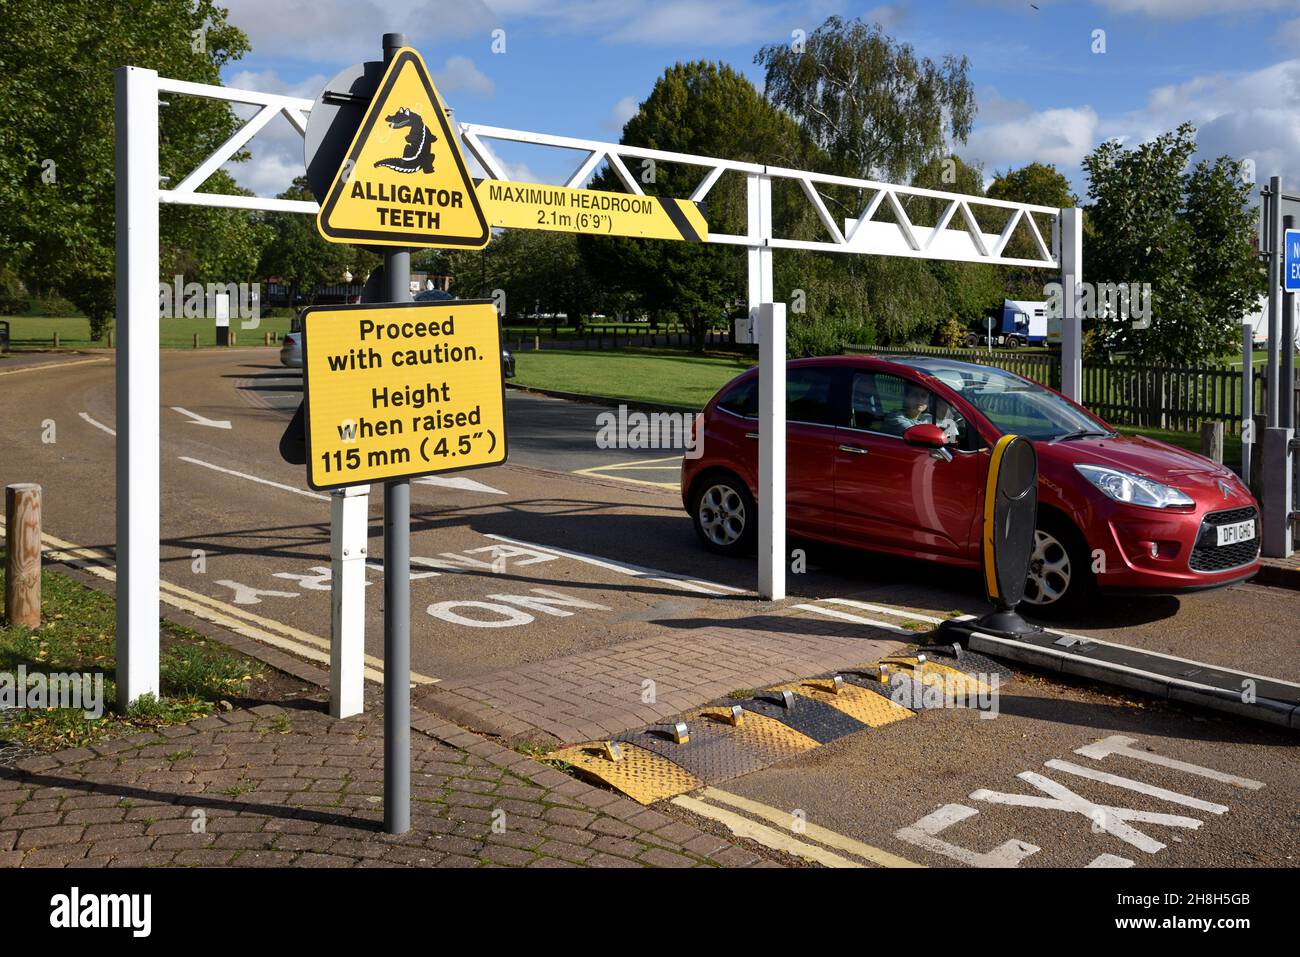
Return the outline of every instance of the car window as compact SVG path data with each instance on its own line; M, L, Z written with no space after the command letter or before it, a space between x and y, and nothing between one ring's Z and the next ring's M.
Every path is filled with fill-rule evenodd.
M795 422L830 425L843 424L843 417L838 415L832 400L834 370L825 368L794 368L787 371L787 420Z
M752 377L731 387L718 402L718 407L737 415L752 418L758 417L758 382L757 377Z
M919 424L938 424L943 427L950 443L964 449L972 447L973 432L957 409L922 385L892 374L854 371L850 383L850 423L852 427L901 437L908 427Z

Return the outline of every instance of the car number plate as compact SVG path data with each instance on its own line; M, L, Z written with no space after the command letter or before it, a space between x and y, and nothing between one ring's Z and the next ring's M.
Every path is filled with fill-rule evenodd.
M1242 522L1219 526L1217 528L1217 546L1230 545L1252 540L1256 535L1254 519Z

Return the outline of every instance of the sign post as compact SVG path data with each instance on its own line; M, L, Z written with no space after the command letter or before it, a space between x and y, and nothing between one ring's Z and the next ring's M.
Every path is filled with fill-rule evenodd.
M328 241L383 246L385 302L356 307L309 309L303 313L304 421L308 483L318 489L384 482L384 667L385 711L384 830L403 834L410 826L410 476L503 462L506 453L499 321L493 304L452 301L417 305L410 302L410 246L482 248L491 235L440 99L418 52L406 47L404 34L384 34L384 74L318 211L318 230Z

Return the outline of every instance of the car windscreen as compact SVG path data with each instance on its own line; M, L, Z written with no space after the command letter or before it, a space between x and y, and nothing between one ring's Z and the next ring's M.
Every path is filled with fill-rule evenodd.
M1033 439L1051 439L1082 432L1110 432L1109 428L1089 414L1075 407L1055 393L1031 381L1000 369L963 363L945 363L923 359L909 360L906 364L936 377L982 413L1003 434L1013 433Z

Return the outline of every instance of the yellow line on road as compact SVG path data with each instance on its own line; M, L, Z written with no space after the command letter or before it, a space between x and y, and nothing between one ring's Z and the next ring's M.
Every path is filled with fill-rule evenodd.
M735 835L749 839L771 849L780 851L833 868L863 868L863 864L833 853L820 847L800 841L786 834L730 811L716 807L694 798L683 795L671 799L671 803L691 812L724 825Z
M163 602L252 639L329 666L331 645L328 640L274 620L260 616L217 599L160 579L160 598ZM42 538L47 547L45 553L49 559L72 565L108 581L116 581L114 558L105 550L78 546L44 532ZM364 674L370 680L383 683L383 661L366 654ZM411 671L412 685L434 684L441 680Z
M615 470L674 470L679 466L665 466L657 463L680 461L681 455L676 455L652 459L642 459L591 467L575 471L571 474L607 478L629 483L654 487L676 489L679 483L675 482L655 482L612 474Z
M882 867L915 868L923 866L883 850L809 822L805 821L803 835L826 845L854 855ZM789 825L791 815L753 800L712 787L706 787L698 794L715 802L729 805L779 825Z
M0 376L17 374L40 370L68 367L68 366L109 362L107 356L94 358L45 363L39 363L23 366L18 368L0 371Z

